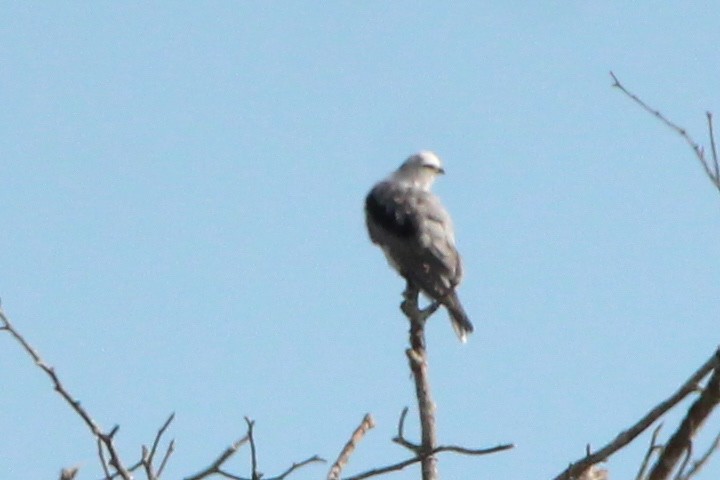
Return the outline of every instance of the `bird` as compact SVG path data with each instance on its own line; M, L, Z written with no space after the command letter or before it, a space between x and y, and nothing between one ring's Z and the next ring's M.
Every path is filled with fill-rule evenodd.
M410 156L388 177L374 185L365 198L365 220L370 240L382 249L390 266L408 281L408 286L418 289L432 300L444 306L449 314L453 328L462 343L466 342L469 334L473 332L473 326L460 301L456 289L461 280L463 271L461 259L456 247L452 220L440 200L430 189L438 176L445 173L440 157L430 151L421 151Z

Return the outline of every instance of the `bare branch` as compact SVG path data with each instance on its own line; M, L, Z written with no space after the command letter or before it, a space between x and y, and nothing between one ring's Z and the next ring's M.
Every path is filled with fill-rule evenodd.
M287 470L276 477L270 478L266 480L283 480L290 474L297 469L309 464L314 463L325 463L326 461L322 458L316 455L300 462L294 463Z
M644 458L637 475L636 476L636 480L643 480L645 475L646 470L649 464L650 459L654 453L663 447L657 443L657 438L661 429L663 425L661 422L654 430L652 434L650 444L647 450Z
M344 478L343 480L360 480L392 472L401 470L409 466L422 461L425 455L419 455L409 459L393 464L384 467L376 468L367 471L353 476ZM428 453L428 455L433 455L444 452L451 452L478 456L491 454L515 448L513 444L502 444L494 447L479 449L467 449L462 447L452 446L443 446L437 447Z
M461 454L479 456L500 452L514 448L514 444L503 444L492 447L479 449L471 449L463 447L451 445L445 446L439 446L432 451L432 454L446 452L452 452Z
M341 473L358 444L369 430L375 426L372 416L369 413L365 415L360 424L355 430L350 438L341 451L337 459L329 471L327 478L329 480L339 480Z
M712 119L712 115L707 111L708 126L713 158L713 165L712 169L705 156L704 149L688 134L686 130L673 122L666 117L659 111L651 107L642 100L636 95L627 90L620 82L614 73L610 72L613 82L613 87L617 88L646 111L658 119L668 127L680 135L691 148L701 164L704 171L715 187L720 191L720 173L718 170L718 164L717 153L715 146Z
M685 454L684 458L673 480L681 480L690 461L692 457L693 453L693 445L691 439L686 447Z
M666 480L671 474L684 451L691 445L692 439L710 414L720 401L720 349L715 353L715 370L703 391L691 406L681 424L666 445L648 476L648 480Z
M705 465L713 454L720 446L720 434L714 440L710 446L702 456L697 460L693 462L693 464L687 472L682 478L682 480L691 480Z
M101 461L107 478L111 478L106 466L111 466L115 468L120 477L126 480L131 480L131 476L128 470L124 466L114 445L113 441L113 437L118 428L116 425L110 433L105 434L85 409L81 406L80 401L74 398L63 385L52 366L50 366L44 362L38 353L13 326L0 307L0 330L4 330L11 334L15 340L19 342L23 348L34 361L36 365L50 377L55 389L61 396L81 418L98 441L102 443L99 448ZM108 462L105 462L102 453L103 445L110 457Z
M163 472L170 457L174 451L175 447L175 441L173 438L170 442L161 462L156 474L157 478L160 478Z
M233 480L259 480L263 478L263 474L259 472L254 440L254 421L247 417L245 417L248 429L246 435L231 445L210 465L206 468L192 476L186 477L185 480L200 480L214 475L218 475ZM250 442L251 450L251 454L252 470L250 479L232 474L222 469L223 464L233 456L243 444ZM324 462L326 461L316 455L307 459L297 463L293 463L289 468L278 476L266 480L283 480L294 471L311 463ZM170 452L174 445L172 441L169 450ZM160 470L164 467L165 460L163 460Z
M605 460L618 450L626 446L659 418L685 398L689 394L697 390L698 383L713 370L716 360L716 352L674 393L651 410L637 422L628 429L619 433L612 441L594 453L587 455L573 463L557 476L553 480L570 480L577 477L590 466Z
M259 480L262 474L258 472L257 467L257 457L256 448L253 435L254 422L246 416L244 418L248 427L248 431L247 435L250 443L251 451L251 476L252 480Z
M392 441L407 448L417 455L419 455L421 450L421 446L407 440L404 435L404 425L407 414L409 410L408 407L404 407L403 411L401 413L398 424L398 432L397 436L392 439Z
M711 146L711 151L713 162L714 172L713 179L720 179L720 169L718 163L718 155L714 136L713 117L711 112L707 111L706 115L708 126L709 137Z
M361 480L375 476L381 475L395 471L403 470L406 467L421 461L421 457L414 457L407 460L393 464L388 466L371 469L365 472L349 477L344 478L343 480Z
M97 443L97 447L99 459L107 480L110 480L117 475L111 475L109 471L109 467L105 457L104 452L103 444L99 436L96 441Z
M159 472L155 472L153 464L155 455L161 438L175 417L174 411L168 418L158 431L155 437L151 448L149 451L145 445L142 446L141 462L144 467L146 474L148 480L157 480L160 474ZM163 462L166 462L170 455L167 450Z
M406 352L415 383L416 395L418 402L421 430L421 467L423 480L434 480L438 479L437 458L431 453L437 447L437 438L435 420L435 405L432 398L428 373L428 366L424 328L427 318L435 312L440 305L436 302L424 310L418 309L418 289L409 283L403 295L405 299L401 306L410 323L410 347Z
M249 435L246 435L235 442L231 445L217 457L215 461L206 468L194 475L185 478L185 480L200 480L215 474L221 474L221 468L224 463L236 453L241 446L249 440Z
M175 417L174 411L168 418L158 431L155 438L149 454L149 459L152 464L158 446L161 438L170 425L173 421Z

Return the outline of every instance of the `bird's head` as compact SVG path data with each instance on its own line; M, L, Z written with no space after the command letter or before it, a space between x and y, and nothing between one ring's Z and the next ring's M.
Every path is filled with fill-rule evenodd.
M417 187L428 191L437 176L445 173L440 158L434 153L430 151L422 151L409 157L393 174L393 178L398 181L411 183Z

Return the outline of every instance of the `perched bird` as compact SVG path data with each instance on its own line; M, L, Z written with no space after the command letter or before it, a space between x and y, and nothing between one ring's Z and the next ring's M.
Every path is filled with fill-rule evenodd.
M451 218L437 197L429 190L437 176L444 173L440 159L433 152L423 151L409 157L400 167L387 178L374 186L365 199L365 211L367 227L371 241L381 247L390 265L413 286L419 289L431 299L445 306L450 315L453 328L462 342L466 342L468 334L473 331L473 326L464 310L455 290L461 279L462 273L461 259L456 249Z

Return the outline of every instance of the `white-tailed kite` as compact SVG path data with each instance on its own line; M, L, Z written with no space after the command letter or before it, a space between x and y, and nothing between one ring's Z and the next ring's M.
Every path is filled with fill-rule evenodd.
M382 248L390 265L414 287L419 289L430 298L445 306L449 312L454 330L463 343L467 340L467 335L473 331L473 326L463 308L455 290L461 279L462 271L461 259L456 249L451 218L437 197L429 190L437 175L444 173L440 159L433 152L423 151L409 157L401 166L386 179L376 184L367 196L365 202L366 223L371 241Z

